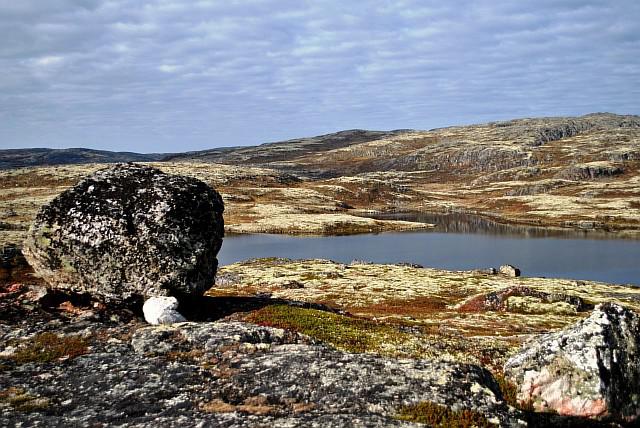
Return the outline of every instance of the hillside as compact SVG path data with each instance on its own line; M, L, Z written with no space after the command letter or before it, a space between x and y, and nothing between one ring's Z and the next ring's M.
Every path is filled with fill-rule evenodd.
M352 130L316 137L231 149L219 149L171 156L164 159L174 161L203 161L228 164L264 166L299 172L316 171L328 176L333 176L376 171L436 171L440 173L454 172L458 175L472 175L479 172L492 172L519 167L600 160L605 161L637 160L640 155L635 144L640 126L640 116L624 116L605 113L599 113L578 117L520 119L476 125L443 128L426 131L403 130L387 132Z
M288 215L279 214L283 207L298 207L299 214L325 212L341 207L381 211L410 211L429 212L464 211L493 217L501 221L546 226L615 230L639 230L640 221L640 116L598 113L577 117L529 118L475 125L450 127L425 131L404 130L387 133L358 131L349 131L312 138L229 150L221 150L174 156L171 161L207 162L264 168L298 177L301 181L288 187L304 188L306 192L278 189L266 190L234 189L233 214L242 196L240 225L234 231L278 232L288 228L299 233L298 223ZM234 216L230 214L232 224L236 224Z
M200 161L214 163L220 163L240 165L255 164L267 164L283 162L290 162L316 154L321 154L330 151L391 137L395 135L402 134L407 131L371 131L357 130L349 130L313 137L289 140L280 142L268 143L257 146L237 147L214 149L166 156L163 161Z

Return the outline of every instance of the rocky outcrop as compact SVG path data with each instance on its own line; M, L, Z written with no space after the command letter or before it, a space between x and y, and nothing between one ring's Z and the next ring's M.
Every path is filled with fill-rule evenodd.
M535 146L539 146L549 142L556 141L561 139L575 136L592 128L594 125L588 121L582 120L568 120L566 123L558 124L554 126L546 127L539 129L533 144Z
M590 180L613 177L624 173L623 168L607 162L594 162L590 163L578 165L573 165L561 171L558 175L558 177L575 181Z
M629 161L640 160L640 151L636 150L627 150L621 149L623 150L618 150L612 151L609 155L609 160L615 162L625 162Z
M549 180L547 181L541 181L535 184L529 184L519 185L505 192L505 196L526 196L544 194L549 193L557 189L568 186L574 184L570 181L566 180Z
M534 165L536 162L528 152L515 148L491 147L463 142L455 142L439 146L437 150L429 146L423 149L417 150L413 153L388 160L380 160L380 169L391 169L407 171L418 170L435 170L460 173L479 172L490 172L519 167Z
M121 164L97 172L63 193L40 210L24 244L23 252L35 271L52 287L87 293L112 301L121 301L131 297L177 294L203 294L213 283L217 265L216 255L222 245L223 229L223 203L219 194L204 183L194 178L166 174L157 169L130 164Z
M636 128L640 127L640 121L637 116L625 116L606 113L595 113L579 117L562 119L560 118L548 118L548 125L540 126L536 131L533 146L538 146L555 141L576 136L592 130L597 130L617 128Z
M521 351L505 364L505 373L518 387L518 400L525 402L530 402L536 410L552 410L564 415L598 418L610 418L629 421L636 420L640 412L640 355L639 351L640 317L637 313L616 304L605 303L597 306L590 317L565 330L540 336L537 340L527 343Z
M476 366L449 362L397 360L366 354L353 354L338 351L316 343L306 337L284 330L235 322L225 323L190 323L167 327L151 327L138 330L132 338L132 346L137 353L148 356L168 355L186 349L199 351L198 361L207 361L216 357L215 375L209 386L213 392L211 400L202 405L200 409L213 409L213 421L230 412L247 412L248 406L260 404L264 424L281 425L290 418L280 419L294 408L305 409L298 417L304 417L306 412L313 414L316 421L325 420L328 426L342 426L331 415L350 415L355 419L367 420L373 417L381 421L383 425L394 424L394 416L400 407L405 404L429 401L447 405L455 402L457 408L471 409L483 414L504 426L515 423L517 413L510 413L492 376L486 370Z

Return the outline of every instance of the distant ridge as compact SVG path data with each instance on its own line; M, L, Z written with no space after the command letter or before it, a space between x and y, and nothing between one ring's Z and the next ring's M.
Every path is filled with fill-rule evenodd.
M294 139L278 142L272 142L254 146L230 147L175 154L168 156L164 159L168 161L185 160L196 160L210 162L232 163L234 164L275 162L288 160L294 155L307 154L343 148L352 145L376 140L402 133L410 132L410 130L380 131L373 131L358 129L351 129L318 136Z
M115 152L82 148L57 149L41 148L16 149L0 150L0 169L8 169L33 166L39 166L93 163L138 162L158 161L167 156L166 154L142 154L130 152Z
M438 169L450 164L460 165L481 160L488 169L498 168L494 158L506 165L502 156L523 156L533 148L542 146L550 142L596 132L611 132L613 138L616 130L627 128L640 128L640 116L605 113L593 113L576 117L556 117L524 118L473 125L443 127L425 131L406 129L387 131L376 131L353 129L312 137L301 138L252 146L225 147L179 153L164 153L144 154L128 152L116 152L80 148L66 149L18 149L0 150L0 169L6 169L33 166L93 163L170 161L174 162L188 161L242 165L264 166L285 171L329 177L346 173L355 173L372 171ZM527 159L514 159L512 163L517 166L526 163ZM508 153L504 150L515 151L519 146L520 152ZM410 138L413 142L402 142L404 138Z

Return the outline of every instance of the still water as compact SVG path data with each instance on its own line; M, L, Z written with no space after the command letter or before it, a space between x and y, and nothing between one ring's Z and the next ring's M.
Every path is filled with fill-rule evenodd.
M483 218L459 214L435 215L405 215L393 217L410 220L434 223L438 227L428 231L321 237L295 237L279 235L238 235L226 237L218 257L221 265L257 257L322 258L347 263L355 259L381 263L409 262L431 267L453 270L469 270L511 264L520 268L524 276L569 278L602 281L614 283L640 285L640 240L616 238L615 234L599 231L577 231L503 225Z

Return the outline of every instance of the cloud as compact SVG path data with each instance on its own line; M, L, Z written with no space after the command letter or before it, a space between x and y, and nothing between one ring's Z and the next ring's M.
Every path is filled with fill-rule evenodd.
M0 147L89 146L109 149L147 151L182 151L225 145L252 144L355 127L375 129L424 128L524 116L580 114L604 110L637 114L640 85L640 4L632 0L609 2L573 0L435 2L412 0L355 2L280 0L222 1L50 0L46 2L0 0L0 68Z

